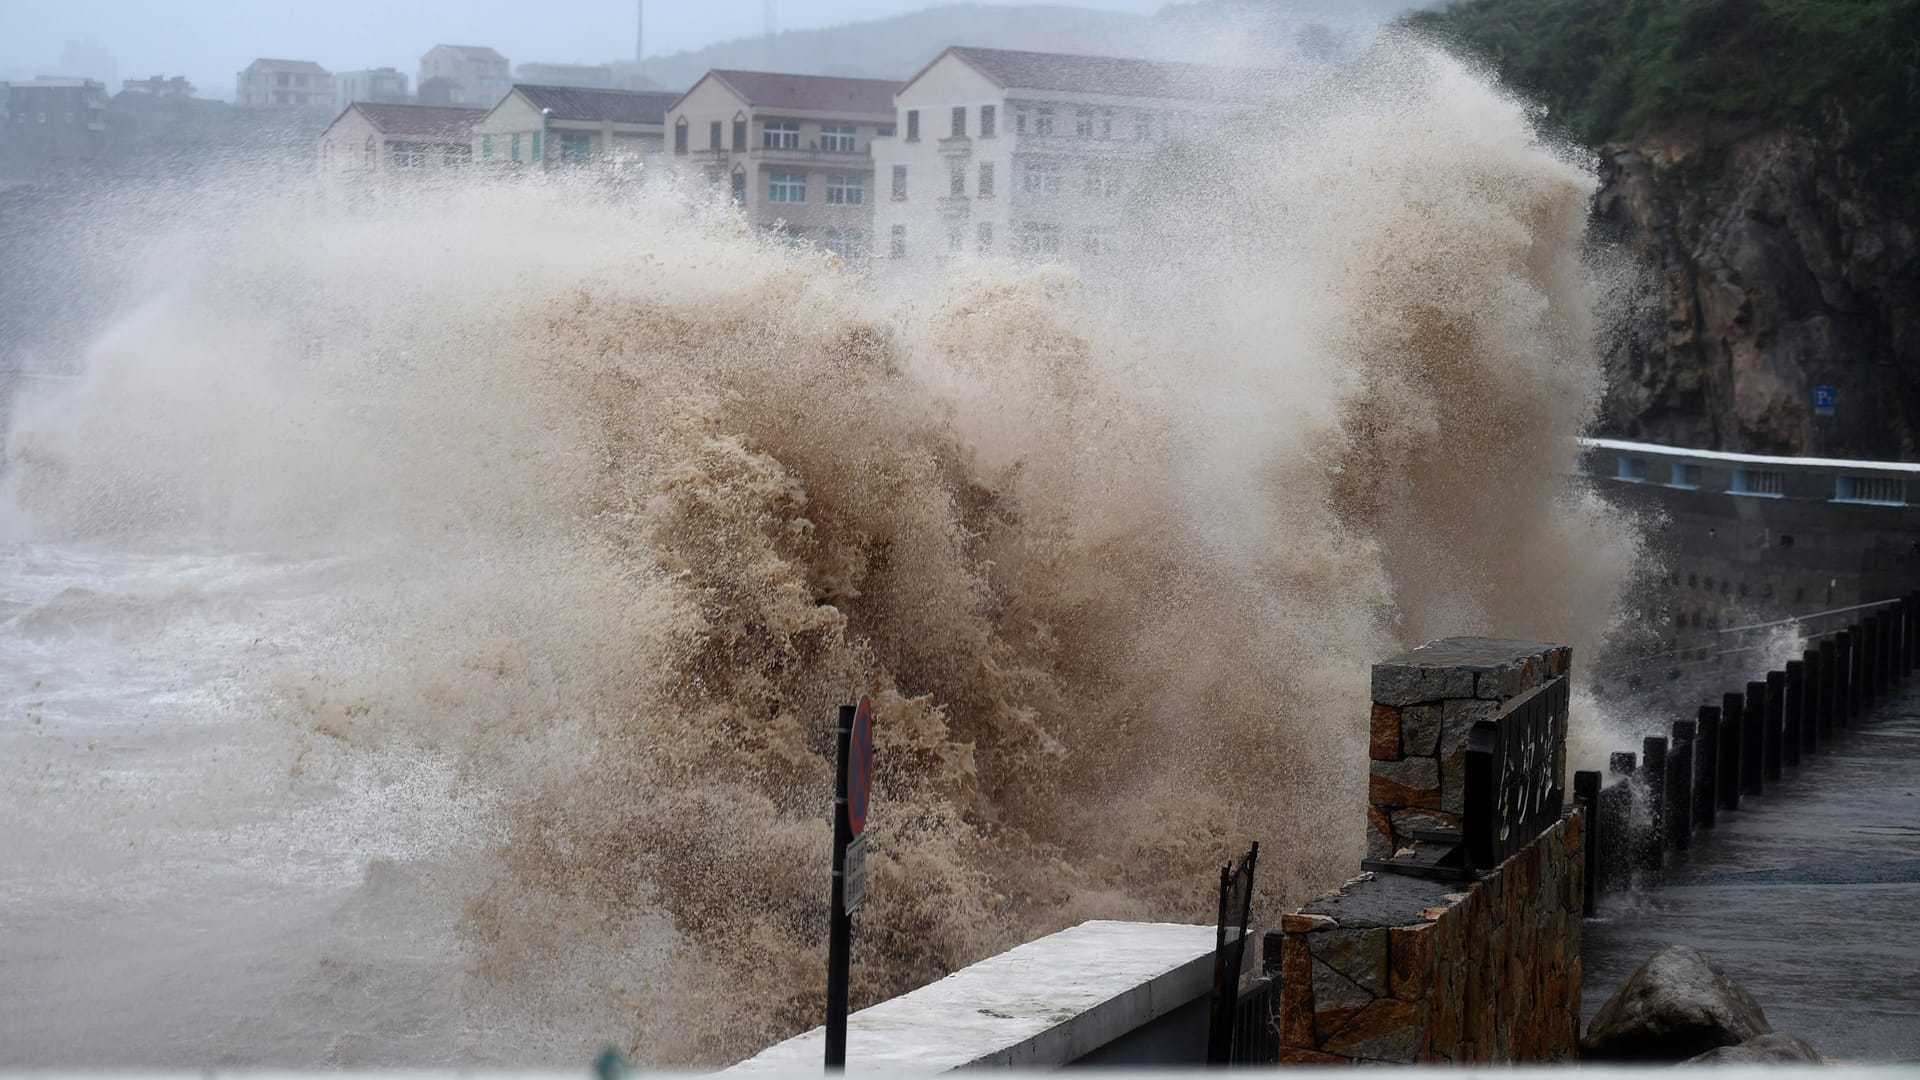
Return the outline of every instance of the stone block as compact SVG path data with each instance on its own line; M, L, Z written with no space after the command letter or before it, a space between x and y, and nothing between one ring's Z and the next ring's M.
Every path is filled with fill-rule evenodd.
M1367 809L1368 822L1367 837L1367 858L1388 859L1395 854L1391 825L1387 812L1378 806L1370 804Z
M1339 923L1331 917L1323 915L1296 912L1283 914L1281 923L1283 932L1287 934L1301 934L1338 928Z
M1414 1001L1427 997L1434 982L1434 964L1433 943L1437 935L1432 924L1398 927L1389 929L1389 992L1392 997L1405 1001Z
M1475 693L1474 672L1443 662L1436 663L1414 658L1417 651L1374 665L1372 671L1372 699L1375 703L1396 707L1451 698L1473 697Z
M1399 723L1398 745L1401 754L1415 756L1436 756L1439 734L1444 710L1442 706L1430 704L1408 706L1398 711ZM1381 707L1375 705L1376 718Z
M1357 986L1344 975L1315 957L1311 965L1311 990L1316 1028L1323 1037L1343 1021L1345 1017L1339 1017L1330 1025L1324 1024L1321 1018L1330 1012L1343 1010L1350 1014L1370 1003L1376 996Z
M1312 984L1312 956L1303 937L1289 935L1283 939L1282 948L1280 998L1280 1033L1283 1046L1311 1047L1316 1044L1313 1022L1315 1011Z
M1371 997L1380 997L1388 992L1388 934L1385 928L1356 930L1331 930L1313 935L1307 942L1316 962L1325 965Z
M1345 1024L1322 1043L1322 1050L1347 1057L1380 1062L1411 1063L1417 1054L1424 1030L1424 1011L1418 1003L1388 999L1374 1002L1350 1018Z
M1408 758L1395 762L1372 761L1369 779L1369 802L1386 807L1435 806L1440 802L1441 790L1439 762L1431 758Z
M1315 1050L1287 1044L1282 1046L1279 1055L1279 1065L1308 1065L1347 1066L1352 1063L1345 1058Z
M1400 710L1377 703L1372 706L1369 749L1371 759L1378 761L1398 760L1402 755L1402 724Z
M1475 683L1475 696L1482 699L1501 701L1509 700L1530 689L1539 683L1538 672L1542 665L1537 663L1535 657L1528 656L1491 670L1477 673Z

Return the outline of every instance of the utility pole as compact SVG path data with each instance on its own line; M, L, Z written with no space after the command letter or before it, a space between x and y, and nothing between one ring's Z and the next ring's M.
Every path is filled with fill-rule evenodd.
M634 60L636 67L644 60L644 0L636 0L636 27Z

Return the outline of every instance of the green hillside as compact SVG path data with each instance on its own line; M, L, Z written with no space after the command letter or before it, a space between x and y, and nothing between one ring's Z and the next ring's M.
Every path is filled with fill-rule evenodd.
M1569 133L1592 144L1628 138L1652 125L1690 116L1738 117L1822 126L1840 120L1848 147L1894 167L1920 159L1914 120L1920 113L1920 0L1472 0L1408 17L1408 22L1486 60L1508 83L1544 102Z

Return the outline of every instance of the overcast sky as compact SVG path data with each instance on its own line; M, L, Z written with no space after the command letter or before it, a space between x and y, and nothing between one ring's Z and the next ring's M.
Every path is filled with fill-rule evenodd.
M117 78L186 74L206 97L232 98L235 73L260 56L316 60L334 72L390 65L412 75L421 54L436 43L492 45L516 64L527 61L598 63L631 55L634 32L635 0L154 0L0 0L0 78L29 78L37 74L85 74ZM670 53L760 32L765 0L647 0L647 55ZM784 30L884 17L934 5L933 0L776 0L777 25ZM1074 0L1080 6L1147 13L1158 9L1166 0ZM95 58L62 73L69 42L96 42ZM117 71L100 70L109 56Z

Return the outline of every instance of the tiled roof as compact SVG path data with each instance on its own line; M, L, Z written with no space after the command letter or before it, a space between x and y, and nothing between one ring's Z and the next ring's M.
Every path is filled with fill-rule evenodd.
M1050 91L1181 99L1215 99L1244 100L1266 96L1273 73L1249 69L1115 57L1020 51L957 46L945 50L972 66L1004 89Z
M887 115L894 112L894 95L901 85L893 80L850 78L715 69L710 74L735 91L752 106Z
M515 84L513 89L519 92L537 108L551 110L552 119L563 120L663 125L666 108L680 96L676 93L522 84Z
M387 135L409 135L451 138L465 138L470 136L473 125L486 115L486 109L359 102L350 106L366 116L376 129Z
M249 70L264 65L280 70L292 72L327 75L327 70L316 63L310 61L267 58L259 58L249 65Z

